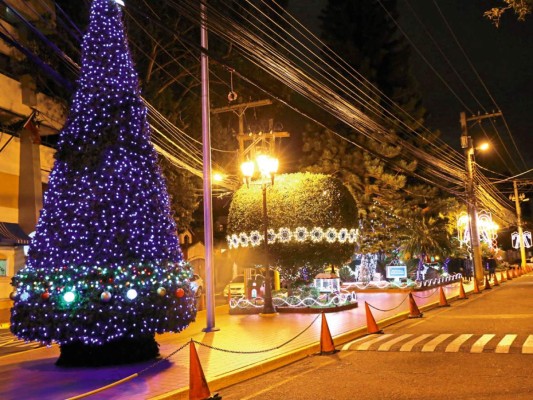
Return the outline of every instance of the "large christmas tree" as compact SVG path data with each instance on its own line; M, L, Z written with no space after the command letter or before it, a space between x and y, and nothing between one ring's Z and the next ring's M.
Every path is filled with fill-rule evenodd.
M92 365L129 362L152 358L158 355L158 346L154 338L155 333L182 331L194 318L196 310L188 280L191 272L182 266L182 256L170 210L168 194L158 166L156 154L150 142L150 131L138 85L138 77L133 65L123 27L121 10L114 0L94 0L91 9L89 28L82 45L82 65L80 77L67 122L61 134L54 167L50 175L49 186L26 266L14 278L15 291L11 322L11 331L20 338L49 344L55 342L61 345L59 364L81 364Z

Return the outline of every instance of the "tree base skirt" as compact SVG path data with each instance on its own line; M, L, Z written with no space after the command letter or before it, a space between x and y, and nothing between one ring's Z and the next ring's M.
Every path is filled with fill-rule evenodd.
M123 338L99 346L93 345L86 345L80 342L65 344L60 346L60 356L55 365L66 367L94 367L134 363L146 361L154 359L159 356L159 346L153 335L130 339L132 338Z

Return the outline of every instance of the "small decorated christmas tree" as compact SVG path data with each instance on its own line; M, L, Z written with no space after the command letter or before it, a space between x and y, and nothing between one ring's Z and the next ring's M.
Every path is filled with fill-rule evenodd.
M61 346L60 365L100 365L139 361L152 358L159 354L154 333L182 331L194 318L196 311L192 292L189 285L190 270L184 267L164 181L157 163L156 154L150 142L150 130L138 85L138 77L134 68L124 31L121 10L114 0L93 0L89 28L83 40L81 73L67 123L61 133L55 164L50 176L49 187L26 265L13 279L15 289L10 329L19 338L49 344L55 342Z

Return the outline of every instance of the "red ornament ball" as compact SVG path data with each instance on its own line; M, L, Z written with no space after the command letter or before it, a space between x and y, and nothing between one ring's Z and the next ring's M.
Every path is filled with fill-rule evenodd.
M42 293L41 298L44 300L48 300L50 296L50 293L46 291Z
M176 297L180 298L184 296L185 292L182 288L178 288L175 293L176 295Z
M103 292L102 292L100 297L102 302L109 302L111 300L112 296L112 295L109 291L105 291Z

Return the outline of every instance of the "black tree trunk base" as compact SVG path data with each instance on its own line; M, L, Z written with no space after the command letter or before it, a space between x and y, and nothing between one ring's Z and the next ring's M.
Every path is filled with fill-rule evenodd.
M93 367L133 363L146 361L154 359L159 356L159 346L155 340L154 336L146 336L133 339L129 338L124 338L113 341L100 346L92 345L86 345L80 342L76 342L69 344L60 345L60 356L56 362L56 365L64 367Z

